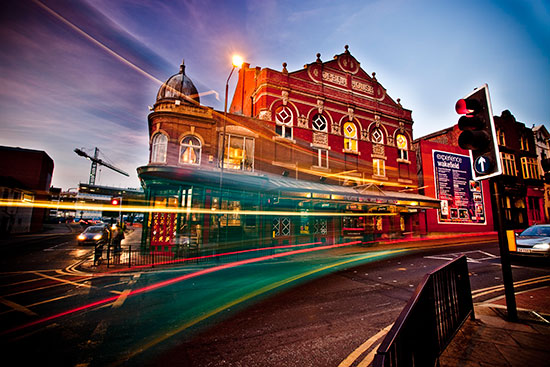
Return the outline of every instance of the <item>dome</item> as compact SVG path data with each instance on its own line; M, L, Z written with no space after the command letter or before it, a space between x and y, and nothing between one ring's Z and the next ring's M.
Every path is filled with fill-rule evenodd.
M184 62L182 62L179 73L172 76L162 85L158 92L156 101L158 102L164 99L180 100L185 101L188 99L182 96L187 96L194 100L198 103L200 103L199 95L197 90L190 78L185 75L185 67Z

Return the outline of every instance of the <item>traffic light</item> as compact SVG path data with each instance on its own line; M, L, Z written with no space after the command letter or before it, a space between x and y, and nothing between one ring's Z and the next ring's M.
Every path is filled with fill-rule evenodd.
M458 122L458 127L462 132L458 139L458 143L461 148L466 150L470 150L470 154L473 171L473 178L476 180L484 179L498 175L502 173L499 150L496 137L491 105L488 88L486 83L462 99L458 100L455 107L457 113L463 115Z
M117 206L121 204L122 198L120 197L112 197L111 199L111 203L113 206Z

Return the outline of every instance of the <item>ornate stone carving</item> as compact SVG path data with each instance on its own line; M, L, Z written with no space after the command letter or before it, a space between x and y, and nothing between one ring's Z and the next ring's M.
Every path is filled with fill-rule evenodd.
M304 115L300 115L302 116L299 116L297 122L298 120L298 127L303 128L307 128L308 126L307 119Z
M271 121L272 119L272 114L270 110L262 110L264 111L260 111L258 117L259 119L264 120Z
M313 144L327 146L328 144L328 134L319 132L314 132L313 135Z
M369 142L370 141L368 131L365 129L364 128L361 132L361 140Z
M340 123L338 122L333 122L332 125L331 129L331 133L337 135L341 135L340 128Z
M373 144L372 147L373 151L373 155L380 156L385 156L385 149L384 145L380 144Z
M354 117L354 109L352 107L348 107L348 113L347 113L349 121L353 121Z
M323 113L324 107L324 101L320 99L317 100L317 105L318 113L321 114Z
M289 92L287 90L283 90L282 93L282 101L283 105L285 105L286 106L288 102L289 96Z

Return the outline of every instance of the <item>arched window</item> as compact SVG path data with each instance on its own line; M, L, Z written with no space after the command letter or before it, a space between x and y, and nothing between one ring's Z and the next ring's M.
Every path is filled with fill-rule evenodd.
M381 129L377 128L375 129L374 129L371 135L371 141L376 144L384 144L384 135Z
M289 108L285 106L280 106L282 107L277 108L275 115L276 131L278 135L285 138L292 139L293 116L292 112Z
M326 119L323 115L319 114L317 114L313 117L312 122L312 126L315 131L326 132L327 132L327 127L328 125Z
M358 136L357 129L356 125L352 122L346 122L343 127L344 133L344 149L350 151L356 151L358 150L357 143L357 138Z
M199 165L201 157L201 150L202 146L200 141L197 137L193 136L185 136L182 140L180 145L180 149L179 162L183 164L190 164Z
M168 138L167 136L161 133L157 133L153 138L151 146L151 156L150 163L166 163L167 152Z
M398 158L403 160L408 161L408 141L406 137L402 134L397 134L396 139L396 143L398 151Z

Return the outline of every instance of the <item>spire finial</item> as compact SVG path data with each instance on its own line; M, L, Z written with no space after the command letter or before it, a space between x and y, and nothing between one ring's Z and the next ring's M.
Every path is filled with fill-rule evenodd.
M180 72L181 74L185 74L185 63L183 58L182 60L182 64L180 66Z
M349 54L349 49L348 51L349 45L345 45L344 47L345 49L345 53Z
M318 53L316 54L317 58L316 62L321 62L320 56L322 55L319 53Z

